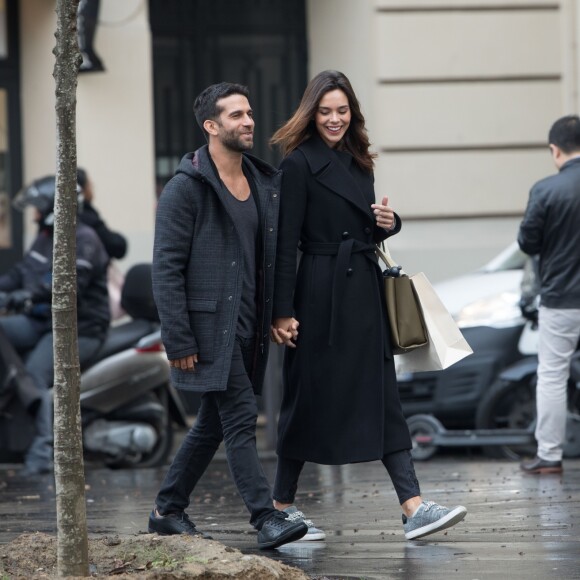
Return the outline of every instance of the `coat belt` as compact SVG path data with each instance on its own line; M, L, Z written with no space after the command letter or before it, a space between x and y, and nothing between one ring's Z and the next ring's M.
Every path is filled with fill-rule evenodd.
M355 253L375 254L375 245L362 242L352 238L348 238L341 242L337 243L309 242L300 244L300 249L304 254L321 255L337 255L333 276L331 303L331 313L329 331L329 338L328 345L333 346L336 330L337 312L342 302L346 286L346 280L349 275L348 267L350 262L351 255Z

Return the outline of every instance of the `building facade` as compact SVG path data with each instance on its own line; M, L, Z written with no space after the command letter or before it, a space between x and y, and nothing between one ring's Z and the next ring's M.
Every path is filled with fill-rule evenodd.
M78 164L86 169L95 183L96 205L111 228L126 233L130 249L120 268L151 259L155 205L158 193L184 152L204 143L191 111L193 97L209 83L226 79L250 85L257 114L256 153L276 164L279 156L266 145L270 134L294 111L307 80L322 69L340 69L348 75L359 97L376 153L376 196L386 195L406 223L390 249L408 271L424 270L433 281L476 268L514 239L530 188L536 180L554 171L546 142L549 126L559 116L580 111L580 0L263 0L101 0L94 44L105 70L79 74L77 98ZM55 0L0 0L0 268L6 268L30 241L35 229L10 209L10 200L23 183L55 171L54 55Z

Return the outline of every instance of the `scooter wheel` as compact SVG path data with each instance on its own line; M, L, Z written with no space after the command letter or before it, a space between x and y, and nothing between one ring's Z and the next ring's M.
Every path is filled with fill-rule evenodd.
M530 444L517 446L499 445L482 445L482 450L485 455L492 458L505 458L516 460L535 455L536 447L533 435L536 419L535 374L520 381L497 380L484 395L478 407L476 415L476 429L515 429L528 430L530 434Z
M444 427L434 416L423 414L411 416L407 420L408 426L412 442L412 447L411 454L414 460L421 461L427 460L434 456L437 452L438 446L430 442L429 439L438 434L444 431Z
M566 440L563 449L563 456L566 458L575 458L580 457L580 413L575 413L569 410L567 414L566 429Z
M129 456L107 462L107 466L112 469L139 468L144 468L157 467L165 465L173 447L174 431L167 393L164 389L158 389L156 393L152 392L148 394L147 399L154 403L159 403L163 408L163 415L160 420L150 424L157 432L158 440L154 448L148 453L129 457ZM142 397L142 402L147 397Z

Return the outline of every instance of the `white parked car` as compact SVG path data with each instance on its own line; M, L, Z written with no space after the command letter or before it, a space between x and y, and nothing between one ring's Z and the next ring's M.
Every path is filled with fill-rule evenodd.
M473 354L443 371L419 373L397 373L402 406L406 416L422 413L435 415L446 427L473 428L478 404L483 394L492 384L500 371L524 356L533 353L535 348L535 334L529 331L519 306L523 269L527 258L515 242L478 270L433 285L442 301L455 319L473 350Z
M524 264L527 258L515 242L508 247L479 270L445 281L435 284L436 291L444 304L462 328L477 326L509 325L513 319L520 317L520 310L518 304L521 292L520 288Z

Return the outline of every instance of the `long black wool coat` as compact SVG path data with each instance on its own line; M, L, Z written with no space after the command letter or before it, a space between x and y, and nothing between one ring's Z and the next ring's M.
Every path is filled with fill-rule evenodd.
M371 206L375 199L373 175L362 170L348 153L332 151L317 135L305 142L284 159L280 167L283 171L274 302L274 317L295 316L300 324L296 349L286 348L284 364L284 392L279 423L278 454L285 457L325 464L343 464L380 459L386 453L411 448L409 433L400 405L386 315L381 290L381 272L374 250L374 244L399 231L401 223L397 215L397 227L390 234L377 226ZM296 273L297 247L301 250L300 264Z
M153 269L153 291L161 322L162 339L169 359L177 359L198 353L199 362L194 373L171 367L171 379L176 388L200 392L226 390L230 370L241 297L244 267L241 245L234 218L230 215L223 196L228 195L221 186L211 164L208 147L203 147L184 156L175 175L166 185L159 199L156 217ZM256 393L261 391L268 354L273 288L281 173L257 158L244 153L243 164L253 177L256 187L255 197L260 223L259 253L258 257L256 354L250 378Z

